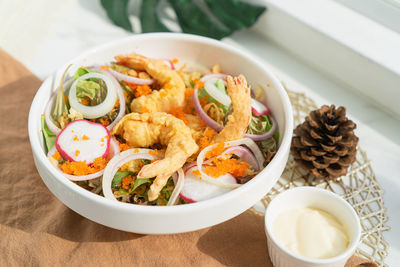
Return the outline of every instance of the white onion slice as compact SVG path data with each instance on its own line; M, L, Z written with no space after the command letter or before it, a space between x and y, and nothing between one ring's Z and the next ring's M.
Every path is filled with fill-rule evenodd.
M180 198L178 198L183 188L184 184L184 174L182 168L177 171L177 175L176 173L173 174L173 178L175 186L173 191L167 204L167 206L176 205L179 199Z
M110 73L103 71L102 72L103 74L108 76L112 80L117 91L118 96L119 100L120 107L119 108L119 112L117 116L111 123L111 124L106 127L110 132L114 126L120 121L125 114L126 112L126 108L125 97L122 89L119 83L114 76L113 77Z
M112 110L115 104L117 98L117 94L115 86L113 82L110 77L99 73L91 72L81 76L77 79L74 82L71 86L69 93L69 102L71 107L82 114L84 118L93 119L101 117L105 115ZM105 82L107 89L107 93L106 97L103 102L95 106L88 106L81 104L78 100L76 96L76 88L78 81L83 80L89 79L90 78L94 78L101 79Z
M231 104L231 100L229 96L217 88L215 84L218 79L219 78L210 78L212 79L208 79L204 84L204 88L208 94L221 104L225 106L229 106ZM226 85L226 80L225 83Z
M123 74L114 70L111 67L106 70L108 71L116 78L120 80L125 81L129 83L137 84L142 85L147 84L149 85L153 83L155 81L152 79L142 79Z
M263 166L259 166L258 162L253 153L249 151L250 150L245 147L241 146L232 146L234 147L230 147L223 152L220 156L217 156L217 158L219 158L227 154L234 154L240 158L241 160L246 162L256 171L260 170L262 167Z
M219 79L226 80L227 74L219 73L211 73L213 74L208 74L203 76L200 80L204 83L210 79L213 78Z
M72 175L63 173L59 166L54 164L54 162L51 158L57 151L56 146L53 146L49 151L47 155L47 156L55 167L62 173L62 175L72 181L82 181L94 179L99 177L103 175L105 169L95 173L87 175L79 176ZM119 144L117 140L113 137L112 137L110 141L110 149L109 156L107 157L111 158L118 154L120 151Z

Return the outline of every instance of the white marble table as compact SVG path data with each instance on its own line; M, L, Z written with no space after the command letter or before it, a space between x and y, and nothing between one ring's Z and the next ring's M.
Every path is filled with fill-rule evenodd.
M251 31L243 31L223 41L243 47L264 60L266 66L273 70L292 90L301 91L316 100L318 104L335 104L347 107L349 117L355 121L358 126L356 133L360 139L360 145L367 153L370 158L378 180L385 191L384 199L389 219L388 224L392 229L384 234L391 247L386 263L395 267L400 261L400 129L400 121L383 112L370 102L339 83L300 61L269 41ZM36 1L22 0L0 0L0 47L19 60L41 79L45 79L64 63L78 55L83 51L98 45L133 34L112 25L106 18L105 14L96 0L72 0L68 1L56 0L40 0Z

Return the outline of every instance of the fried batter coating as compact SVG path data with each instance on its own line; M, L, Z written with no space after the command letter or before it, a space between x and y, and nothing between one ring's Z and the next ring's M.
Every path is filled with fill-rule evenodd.
M162 89L158 90L154 90L151 94L138 97L131 102L131 108L132 112L144 113L159 112L161 111L165 112L169 111L172 107L181 107L184 102L185 84L181 77L176 71L171 69L165 64L163 60L151 59L141 55L133 53L128 55L121 55L114 57L118 62L137 71L146 71L161 85Z
M148 196L150 201L157 199L161 190L165 185L171 175L183 166L188 158L198 150L198 146L192 136L190 128L181 120L163 112L155 112L142 114L136 113L131 113L123 117L112 130L111 134L120 136L126 140L127 144L133 147L148 147L158 143L166 147L165 158L144 166L137 175L138 178L149 178L156 177L148 192Z

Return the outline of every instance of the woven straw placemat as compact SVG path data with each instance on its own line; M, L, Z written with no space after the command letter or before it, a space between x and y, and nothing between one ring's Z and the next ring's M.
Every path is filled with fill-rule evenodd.
M322 179L318 179L306 173L299 167L290 155L285 169L281 177L268 194L263 197L261 201L265 208L269 205L268 204L277 194L290 188L301 186L314 186L324 188L340 195L351 204L359 216L362 228L362 241L356 251L357 255L363 256L376 262L381 266L387 266L384 261L388 254L389 245L384 239L382 232L390 229L384 224L388 219L385 212L383 197L383 191L376 178L373 170L365 152L358 146L357 151L356 160L349 169L347 175L341 177L336 181L327 181ZM296 126L304 121L305 117L313 110L318 108L315 102L304 94L287 90L291 102L293 107L294 121L294 126ZM254 213L261 213L253 208Z

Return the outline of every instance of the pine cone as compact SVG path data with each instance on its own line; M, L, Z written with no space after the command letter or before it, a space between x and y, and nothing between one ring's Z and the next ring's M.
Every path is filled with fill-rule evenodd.
M335 179L340 176L347 174L348 167L355 161L356 155L356 148L359 138L355 136L353 131L357 125L352 121L347 119L346 114L346 109L342 107L335 108L335 105L328 106L324 105L320 109L312 111L306 118L304 122L295 128L291 148L292 154L298 165L306 171L313 174L316 178L324 178Z

